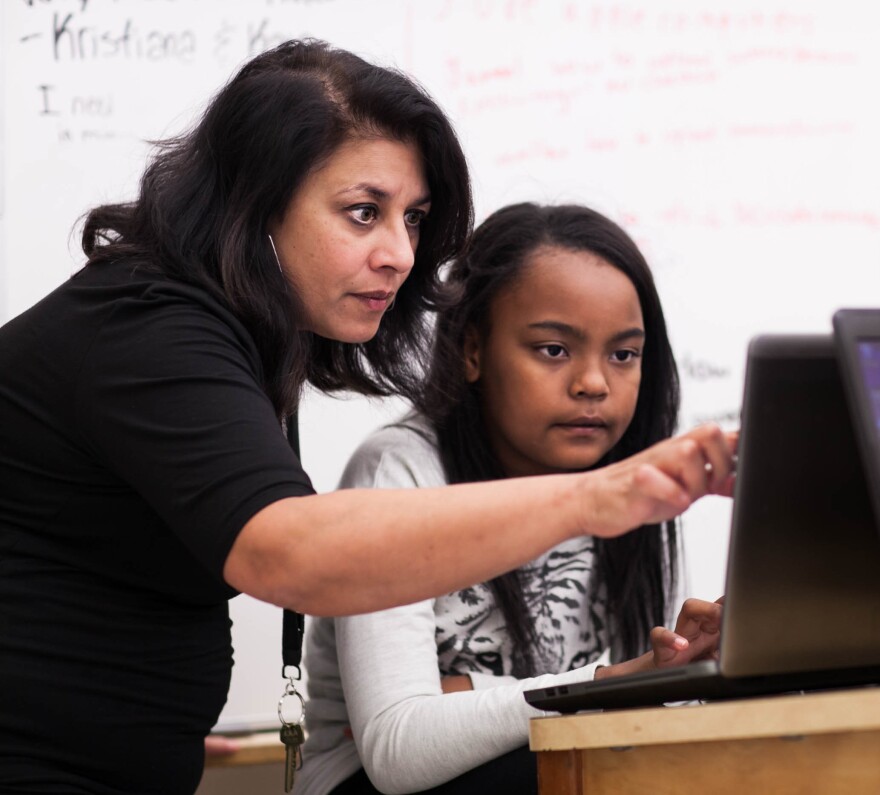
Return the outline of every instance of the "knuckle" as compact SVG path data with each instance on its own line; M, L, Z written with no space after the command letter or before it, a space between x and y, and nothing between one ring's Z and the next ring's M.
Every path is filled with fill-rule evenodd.
M719 440L723 439L724 435L720 425L714 422L706 424L706 432L709 437L714 440Z
M684 438L681 443L681 450L684 455L688 457L692 457L698 453L700 449L699 443L695 440L691 438Z

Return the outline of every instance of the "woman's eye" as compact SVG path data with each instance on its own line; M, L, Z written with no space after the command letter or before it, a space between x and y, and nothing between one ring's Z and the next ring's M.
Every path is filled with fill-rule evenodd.
M427 214L421 210L410 210L404 215L405 223L411 227L419 227L425 219Z
M372 222L377 216L377 211L375 207L371 205L361 205L356 207L350 208L349 212L357 223L366 225Z

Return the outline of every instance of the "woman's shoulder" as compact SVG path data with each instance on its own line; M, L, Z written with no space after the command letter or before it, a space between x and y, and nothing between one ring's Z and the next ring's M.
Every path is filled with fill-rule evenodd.
M69 281L61 307L74 314L81 328L95 336L90 355L95 360L112 356L137 367L142 359L198 372L204 367L217 367L220 351L235 350L236 364L244 366L252 378L259 379L262 363L253 337L220 296L205 287L169 277L148 263L119 261L86 266Z
M382 427L372 433L358 446L347 465L340 483L340 488L374 487L378 488L411 487L428 487L446 485L446 479L439 457L435 432L425 418L415 413L409 413L397 421Z
M173 278L148 261L122 261L85 265L56 291L83 312L90 312L107 320L125 325L134 323L142 316L153 326L159 326L168 319L188 314L191 319L199 318L206 323L219 321L240 331L241 325L225 300L218 291L213 291L206 286Z

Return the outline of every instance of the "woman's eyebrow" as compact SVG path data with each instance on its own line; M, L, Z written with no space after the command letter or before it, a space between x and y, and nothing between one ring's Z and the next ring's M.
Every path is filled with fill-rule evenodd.
M348 186L340 190L338 194L357 193L365 193L378 200L387 199L390 195L387 191L379 187L369 183L359 183L354 185Z
M391 194L386 190L370 183L360 183L355 185L344 188L338 191L337 195L342 195L350 193L365 193L378 201L386 201L391 198ZM430 193L427 193L410 203L415 206L431 203L431 198Z

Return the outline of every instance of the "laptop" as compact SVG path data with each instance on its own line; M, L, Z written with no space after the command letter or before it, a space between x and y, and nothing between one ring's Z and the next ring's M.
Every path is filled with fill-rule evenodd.
M847 336L765 335L752 339L748 350L719 659L621 677L525 691L525 700L539 709L564 712L635 707L683 701L722 699L880 683L880 522L872 509L880 504L880 482L875 459L870 470L863 455L876 455L876 448L856 440L869 427L877 431L877 361L873 355L880 346L880 309L861 316L857 330L851 314L837 314L836 325L848 328ZM857 398L847 397L844 384L861 390ZM851 345L868 345L868 352L852 353ZM854 368L843 379L841 369ZM860 416L851 417L849 403Z

